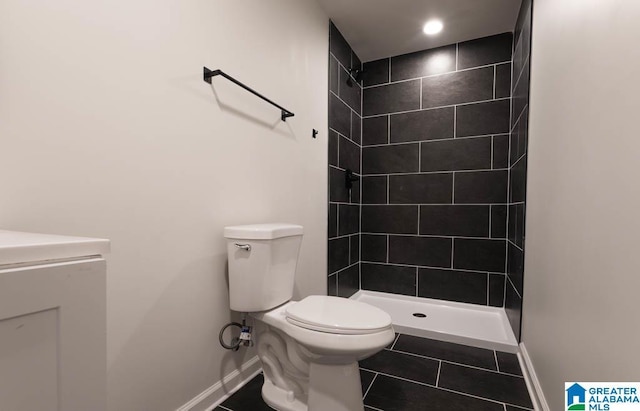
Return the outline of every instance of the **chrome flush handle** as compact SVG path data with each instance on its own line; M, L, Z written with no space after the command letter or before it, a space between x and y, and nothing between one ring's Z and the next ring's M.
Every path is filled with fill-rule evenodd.
M240 244L236 243L235 246L240 249L247 251L251 251L251 245L249 244Z

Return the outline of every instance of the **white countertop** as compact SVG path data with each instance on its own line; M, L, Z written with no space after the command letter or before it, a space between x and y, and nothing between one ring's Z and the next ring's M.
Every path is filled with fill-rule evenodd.
M110 240L101 239L42 234L0 230L0 265L36 262L101 255L108 253L110 249Z

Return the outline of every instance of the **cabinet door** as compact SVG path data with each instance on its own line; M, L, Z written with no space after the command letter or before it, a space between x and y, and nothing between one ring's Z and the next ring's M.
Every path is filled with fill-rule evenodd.
M28 411L41 410L72 411L106 411L106 291L105 260L97 259L26 267L0 269L0 411Z

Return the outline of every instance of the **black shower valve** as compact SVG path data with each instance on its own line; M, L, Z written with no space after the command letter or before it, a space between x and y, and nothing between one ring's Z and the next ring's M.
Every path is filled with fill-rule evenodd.
M352 189L354 180L355 181L359 181L359 177L353 173L354 172L350 169L346 169L345 172L345 185L347 189Z

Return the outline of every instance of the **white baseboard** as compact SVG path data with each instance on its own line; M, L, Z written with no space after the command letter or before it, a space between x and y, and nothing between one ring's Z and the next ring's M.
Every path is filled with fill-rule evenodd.
M524 375L525 381L533 402L535 411L550 411L550 409L543 392L532 362L524 343L520 343L520 351L518 354L518 358Z
M235 370L223 377L223 379L210 387L206 389L191 400L175 411L211 411L254 377L261 371L261 365L258 356L254 356L237 370ZM230 390L228 387L232 387Z

